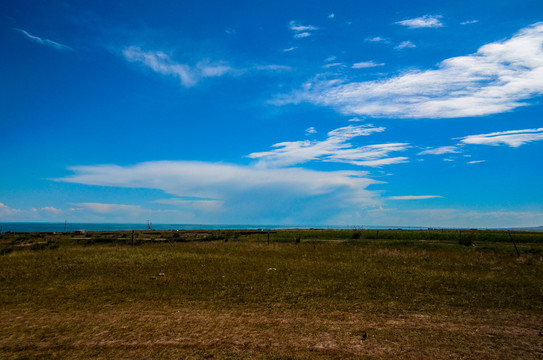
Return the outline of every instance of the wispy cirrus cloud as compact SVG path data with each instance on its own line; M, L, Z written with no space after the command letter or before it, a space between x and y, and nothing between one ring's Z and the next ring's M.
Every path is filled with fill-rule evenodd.
M407 27L411 29L420 28L435 28L444 27L441 21L442 15L424 15L424 16L411 19L406 19L395 23Z
M461 143L467 144L488 145L493 145L495 146L504 144L513 147L518 147L530 142L543 140L543 128L539 128L535 129L514 130L510 131L496 132L486 134L472 135L461 138Z
M394 47L395 49L399 50L411 48L415 48L416 46L414 43L409 40L407 40L400 43Z
M328 68L337 67L344 67L346 66L342 63L338 62L334 63L330 63L323 65L323 68L328 69Z
M186 64L175 62L167 53L160 51L146 51L136 46L131 46L123 49L122 54L127 61L141 64L157 73L178 78L184 87L191 87L195 85L203 79L227 76L237 76L254 71L263 71L273 73L293 70L289 66L274 64L256 64L248 66L245 68L236 68L223 61L212 61L208 59L202 59L193 66Z
M312 33L308 32L296 32L293 36L295 37L293 38L301 39L299 38L304 38L308 37L312 35Z
M458 147L454 146L444 146L436 148L432 148L419 152L418 155L439 155L453 153L459 153L460 149Z
M439 198L443 198L443 196L435 195L406 195L404 196L389 196L388 199L391 200L421 200Z
M473 164L477 164L482 163L487 161L485 160L477 160L473 161L470 161L466 163L471 165Z
M248 158L259 159L258 166L267 167L274 167L289 166L314 161L345 163L361 166L375 167L406 162L407 157L388 157L391 152L405 151L410 146L406 143L397 143L379 144L355 147L347 141L360 136L366 136L384 131L385 127L375 127L371 125L350 125L328 132L327 140L319 141L304 141L284 142L273 145L275 149L267 152L257 152L249 154Z
M319 29L318 27L311 25L302 25L293 20L289 22L289 27L293 32L293 37L298 39L303 38L305 38L313 35L313 32Z
M366 115L376 117L415 118L447 118L481 116L506 112L528 104L526 100L543 94L543 23L538 23L521 30L510 39L487 44L483 46L474 54L446 59L439 64L437 69L412 71L387 79L362 82L351 82L341 79L309 81L298 91L275 98L276 104L307 102L335 108L342 113L350 115Z
M479 22L479 20L472 20L468 21L465 21L460 23L461 25L465 25L474 24Z
M384 63L377 63L373 61L364 61L362 62L358 62L353 64L351 67L354 69L370 68L383 66L386 64Z
M260 71L276 72L280 72L291 71L292 67L284 65L273 64L269 64L267 65L257 65L253 67L255 70Z
M156 72L165 75L173 76L179 78L183 86L188 87L194 86L197 82L203 78L210 77L218 77L229 73L233 73L235 69L223 63L211 63L207 60L200 62L194 67L184 64L178 63L172 60L169 55L161 51L145 51L136 46L131 46L124 49L122 53L126 60L142 64Z
M14 29L16 30L22 34L27 38L37 43L59 50L74 50L70 47L48 39L43 38L33 35L26 31L21 29Z
M366 42L383 43L388 43L391 41L387 39L379 36L374 36L376 37L369 37L365 39Z

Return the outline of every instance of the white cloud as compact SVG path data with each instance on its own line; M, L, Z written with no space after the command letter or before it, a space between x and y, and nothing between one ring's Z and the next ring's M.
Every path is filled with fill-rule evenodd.
M486 162L486 160L478 160L476 161L470 161L466 163L468 164L476 164Z
M365 41L368 42L380 42L387 43L390 41L385 38L381 38L383 37L375 36L377 37L366 38Z
M135 46L131 46L123 50L124 57L129 61L141 63L154 71L164 75L172 75L179 78L183 86L189 87L194 85L198 82L198 77L194 70L190 66L173 62L165 53L158 51L148 51L146 52Z
M227 75L236 76L244 74L250 71L267 71L272 72L289 71L293 69L288 66L275 64L261 65L256 64L248 67L245 69L232 67L223 61L212 61L208 59L204 59L198 62L193 66L186 64L178 63L172 60L169 55L161 51L145 51L135 45L124 49L122 53L126 60L142 64L154 71L161 74L171 76L178 78L183 86L190 87L195 85L204 78L222 77Z
M296 21L292 21L288 24L291 26L289 26L292 31L296 32L313 31L318 30L318 28L314 26L310 25L301 25L295 22Z
M435 227L466 228L498 228L532 226L538 226L543 223L543 213L541 212L499 210L486 212L467 209L456 209L452 208L446 209L441 208L409 210L376 208L368 210L365 219L366 225L389 226L395 226L407 224L412 226Z
M14 209L2 203L0 203L0 216L8 216L15 215L21 212L19 211L21 210Z
M204 199L220 203L220 209L212 208L216 212L208 217L199 217L208 222L237 223L250 219L255 222L288 223L326 223L328 214L374 206L379 203L378 196L366 187L379 182L366 177L368 172L358 171L319 171L296 168L263 168L230 164L189 161L158 161L141 163L133 166L102 165L73 167L74 175L58 179L57 181L90 185L158 189L180 198ZM103 214L116 210L123 211L145 212L136 206L112 204L84 203L78 205ZM296 213L284 212L285 208L296 209Z
M289 52L294 50L298 47L289 47L291 48L286 48L281 51L285 52Z
M225 75L225 74L234 72L235 70L231 67L221 62L215 63L211 63L208 59L198 62L196 66L200 73L202 77L217 77Z
M296 33L292 36L294 36L294 38L304 38L308 37L312 35L310 32L298 32L300 33Z
M40 211L48 213L52 215L60 215L64 213L62 210L56 208L51 206L47 206L47 207L40 208L39 211Z
M305 130L305 134L308 135L317 133L316 129L313 127L309 127L309 128Z
M111 204L105 203L85 202L83 203L79 203L73 204L80 207L91 211L95 213L102 214L113 214L124 213L128 214L132 216L142 215L148 211L143 209L138 205Z
M543 128L536 129L530 129L496 132L487 134L473 135L461 138L461 142L465 144L492 145L496 146L497 145L504 144L513 147L518 147L527 143L530 142L543 140Z
M369 68L383 66L386 64L382 63L377 63L373 61L367 61L363 62L354 63L351 68L358 69L365 68Z
M294 32L293 37L296 38L305 38L310 36L313 35L313 31L319 30L318 29L318 27L311 25L303 25L299 24L293 20L289 22L289 28Z
M211 62L207 59L199 62L193 67L173 61L167 54L161 51L145 51L136 46L131 46L123 50L122 53L126 60L142 64L156 72L165 75L170 75L179 78L183 86L188 87L194 86L197 82L203 78L214 77L219 77L228 74L236 74L242 72L242 70L237 70L222 62Z
M193 199L189 200L182 198L173 198L169 199L165 199L157 200L156 203L163 204L172 205L184 208L188 208L193 210L208 211L217 211L221 210L222 206L222 202L215 200L199 199L195 200Z
M426 199L443 198L442 196L434 195L407 195L405 196L389 196L388 199L393 200L422 200Z
M90 166L80 166L69 168L77 174L68 177L56 179L58 181L91 185L160 189L170 194L182 197L197 197L209 199L219 199L231 193L239 193L268 187L273 188L290 188L292 192L300 192L306 195L317 195L326 193L334 188L344 186L355 188L361 184L363 188L376 181L363 178L366 172L349 171L322 172L297 168L279 169L270 169L219 163L211 163L191 161L157 161L141 163L133 166L102 165ZM130 205L79 203L100 212L105 212L114 207L123 206L128 209Z
M31 34L24 30L20 29L14 29L21 33L29 39L39 44L54 48L58 50L72 50L72 48L70 47L48 39L44 39L37 36Z
M472 20L468 21L465 21L460 23L461 25L465 25L474 24L480 22L477 20Z
M451 153L458 153L461 151L455 146L443 146L441 147L428 149L418 153L418 155L425 155L429 154L434 155L439 155Z
M332 63L326 64L322 67L325 68L340 67L344 67L346 66L342 63L336 62L338 63Z
M402 50L402 49L411 48L415 48L416 46L415 44L408 40L402 42L396 46L395 45L395 49Z
M443 17L439 15L424 15L424 16L412 19L409 19L396 22L396 24L402 25L412 29L417 28L438 28L443 26L440 20Z
M256 70L260 71L264 71L277 72L291 71L292 69L290 66L274 64L269 64L271 65L258 65L256 66Z
M35 219L39 219L41 221L46 220L53 221L58 220L58 216L64 214L63 211L52 206L47 206L40 208L20 209L16 209L2 203L0 203L0 217L5 221L9 220L14 221L28 221L29 218Z
M72 204L76 206L71 208L67 212L67 217L73 222L125 222L143 223L147 218L157 222L168 223L180 222L190 223L197 219L193 216L200 209L196 206L183 206L179 205L173 210L168 210L152 208L146 208L139 205L131 205L111 203L85 202ZM154 203L162 203L160 200ZM207 211L212 209L208 206Z
M329 20L330 19L334 19L335 18L335 14L333 13L332 13L328 15Z
M349 163L354 165L370 167L379 167L387 165L398 164L409 162L407 157L388 157L374 160L362 160L364 161L355 160L347 161L349 160L339 161L343 159L335 159L329 161L333 161ZM368 156L372 155L372 151L376 151L373 154L376 156L382 153L386 153L390 151L402 151L407 148L406 144L398 144L382 144L384 148L379 148L379 145L375 147L371 146L367 146L367 152L362 155ZM397 149L393 149L389 146L395 146Z
M342 80L318 80L306 83L302 90L277 98L276 104L307 102L334 107L344 114L402 118L448 118L482 116L510 111L518 107L528 105L526 100L543 94L543 23L538 23L521 30L510 39L484 45L474 54L446 59L439 64L437 69L421 71L411 71L401 75L387 79L362 82L350 82Z
M347 163L360 166L376 167L386 165L406 162L408 158L402 157L398 157L388 158L390 152L405 151L409 146L405 143L396 143L369 145L360 147L355 147L347 141L355 137L362 136L366 136L384 131L385 127L373 127L373 125L360 125L356 126L350 125L328 132L328 139L321 141L304 141L284 142L273 145L275 149L267 152L256 152L248 155L248 158L259 159L258 166L265 167L271 167L290 166L311 161L317 161Z

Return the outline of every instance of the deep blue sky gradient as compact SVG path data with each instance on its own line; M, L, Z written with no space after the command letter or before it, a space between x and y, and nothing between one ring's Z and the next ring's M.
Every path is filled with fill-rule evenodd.
M456 145L466 136L543 128L543 88L533 88L523 107L476 116L410 117L346 113L339 105L305 98L299 101L277 101L301 92L306 84L335 79L344 83L384 82L407 73L437 69L445 59L473 54L484 45L510 39L517 33L543 21L543 2L522 0L518 1L314 1L310 2L268 1L92 1L16 1L0 4L0 221L145 222L147 218L156 223L244 223L500 227L543 225L543 141L533 140L516 147L505 144L459 146L457 152L438 155L417 155L424 150ZM384 131L348 139L351 148L392 143L407 143L405 150L391 153L387 157L405 157L406 161L380 166L365 166L319 158L282 166L247 156L253 153L272 151L275 143L303 141L317 143L328 139L328 132L349 126L384 127ZM331 175L343 171L362 171L372 185L327 185L312 191L314 176L290 196L289 179L270 184L251 176L262 169L303 169ZM226 179L210 188L201 180L202 196L195 196L176 182L176 176L185 181L186 162L196 162L203 168L211 164L231 165L248 171L238 182L247 188L246 193ZM125 170L143 163L155 164L161 161L179 162L158 172L146 173L146 180L135 187L131 173L112 186L111 182L94 183L81 177L80 166L115 165ZM166 63L189 67L193 72L208 65L229 67L225 74L201 78L189 87L178 78L127 56L128 49L168 59ZM429 16L439 19L441 26L410 28L397 22ZM293 26L313 27L308 36L296 39ZM351 65L368 61L384 65L355 69ZM397 48L407 40L415 47ZM222 169L210 177L220 178ZM305 133L312 126L317 133ZM383 41L368 41L379 36Z

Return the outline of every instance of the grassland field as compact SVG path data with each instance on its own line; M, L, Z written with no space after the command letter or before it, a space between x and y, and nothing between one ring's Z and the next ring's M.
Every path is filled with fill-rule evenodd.
M516 231L422 230L316 230L245 231L241 230L80 232L62 233L0 233L0 359L543 359L543 240L543 232Z

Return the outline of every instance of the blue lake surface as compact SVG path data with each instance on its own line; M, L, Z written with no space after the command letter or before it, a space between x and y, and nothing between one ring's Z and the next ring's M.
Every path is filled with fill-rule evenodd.
M110 231L143 230L149 229L147 223L49 223L38 223L18 222L8 223L0 223L0 232L59 232L80 230L91 231ZM264 229L268 230L287 229L309 229L313 228L322 229L387 229L391 228L414 229L424 229L419 227L384 227L353 225L275 225L252 225L240 224L236 225L214 224L152 224L152 230L214 230L219 229L226 230L230 229L234 230L239 229Z

